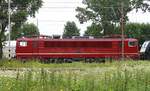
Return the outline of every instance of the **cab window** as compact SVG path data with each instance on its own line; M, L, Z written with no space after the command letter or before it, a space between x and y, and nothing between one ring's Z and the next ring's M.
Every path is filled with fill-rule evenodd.
M137 42L135 41L129 41L128 44L129 47L133 47L137 45Z
M20 41L19 44L19 46L24 47L28 46L27 45L27 41Z

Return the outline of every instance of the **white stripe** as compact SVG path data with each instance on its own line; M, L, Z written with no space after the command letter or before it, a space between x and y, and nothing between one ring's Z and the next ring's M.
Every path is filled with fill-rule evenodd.
M120 54L121 55L123 53L15 53L18 55L57 55L64 54L62 55L75 54L73 55L77 54L75 55L80 54L96 54L94 55L99 54ZM125 53L125 55L140 55L137 53Z

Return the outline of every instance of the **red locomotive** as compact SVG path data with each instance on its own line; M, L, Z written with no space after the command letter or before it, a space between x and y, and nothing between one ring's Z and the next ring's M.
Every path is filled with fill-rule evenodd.
M50 59L64 59L83 58L88 59L93 58L110 58L117 59L121 58L122 51L122 42L120 38L106 38L88 39L84 39L80 38L76 39L55 39L46 37L42 36L44 37L25 38L21 38L17 40L16 49L16 56L17 58L26 59L32 58L45 59L49 60ZM124 53L125 57L130 58L139 58L138 42L137 39L130 38L126 38L124 41Z

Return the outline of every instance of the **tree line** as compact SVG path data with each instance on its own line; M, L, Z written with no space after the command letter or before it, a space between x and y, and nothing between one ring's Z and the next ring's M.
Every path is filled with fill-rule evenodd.
M137 23L128 23L126 24L125 25L124 32L126 36L126 37L131 38L135 38L139 40L139 44L142 45L143 42L147 40L150 40L150 25L148 22L147 24L141 23L143 24ZM112 28L114 29L109 30L112 32L107 34L105 34L103 29L100 25L96 24L92 23L94 24L92 24L89 26L87 28L84 32L83 36L87 36L102 37L108 35L108 36L111 35L117 35L115 34L121 35L121 33L120 26L116 26ZM72 22L68 21L65 26L63 36L67 37L76 36L80 36L80 29L78 28L77 27L75 23L76 22Z

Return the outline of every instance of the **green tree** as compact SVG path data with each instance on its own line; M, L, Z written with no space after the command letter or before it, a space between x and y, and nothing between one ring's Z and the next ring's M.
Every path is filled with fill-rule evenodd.
M142 32L141 27L142 29L142 24L136 23L127 23L125 27L125 35L126 33L127 37L132 38L138 38L139 39L141 35Z
M21 26L27 19L27 17L34 17L35 15L35 14L42 5L42 0L11 0L11 24L13 28L14 26L17 27ZM2 42L4 41L5 33L6 28L7 30L8 24L8 0L0 0L0 23L1 27L0 36L0 60L2 57Z
M136 23L128 23L127 25L126 23L125 30L125 35L126 33L127 37L136 38L139 40L139 44L142 45L145 40L150 40L150 24L146 24L142 23L144 24Z
M68 21L65 26L64 29L63 35L64 37L68 37L71 38L73 36L80 36L80 29L78 29L78 28L75 23L76 22L72 22Z
M145 2L143 1L145 0L83 0L83 4L87 5L86 6L85 8L77 7L76 11L79 13L75 16L78 18L81 23L89 21L89 20L93 22L94 23L100 24L104 30L104 35L107 35L113 33L110 31L112 31L116 28L114 28L116 24L120 24L120 20L122 16L123 15L124 15L124 21L125 23L128 19L127 14L128 13L134 9L138 10L141 9L144 11L149 10L149 1ZM122 7L123 9L123 14L122 12Z
M25 23L27 24L23 24L21 27L16 29L17 30L12 31L11 36L12 41L13 40L17 40L16 39L21 37L24 36L28 36L39 35L40 34L39 31L38 27L34 24L30 23L32 24Z
M102 32L103 32L101 25L98 25L93 23L91 26L88 26L86 32L85 30L84 36L93 36L98 37L102 36Z
M125 26L125 27L124 31L126 36L129 38L135 38L139 40L139 44L142 45L144 41L149 40L150 40L150 24L146 24L142 23L144 24L138 23L127 23ZM120 29L120 26L116 26L118 27L115 27L115 32L114 30L113 34L122 34L120 33L122 32L117 30Z

